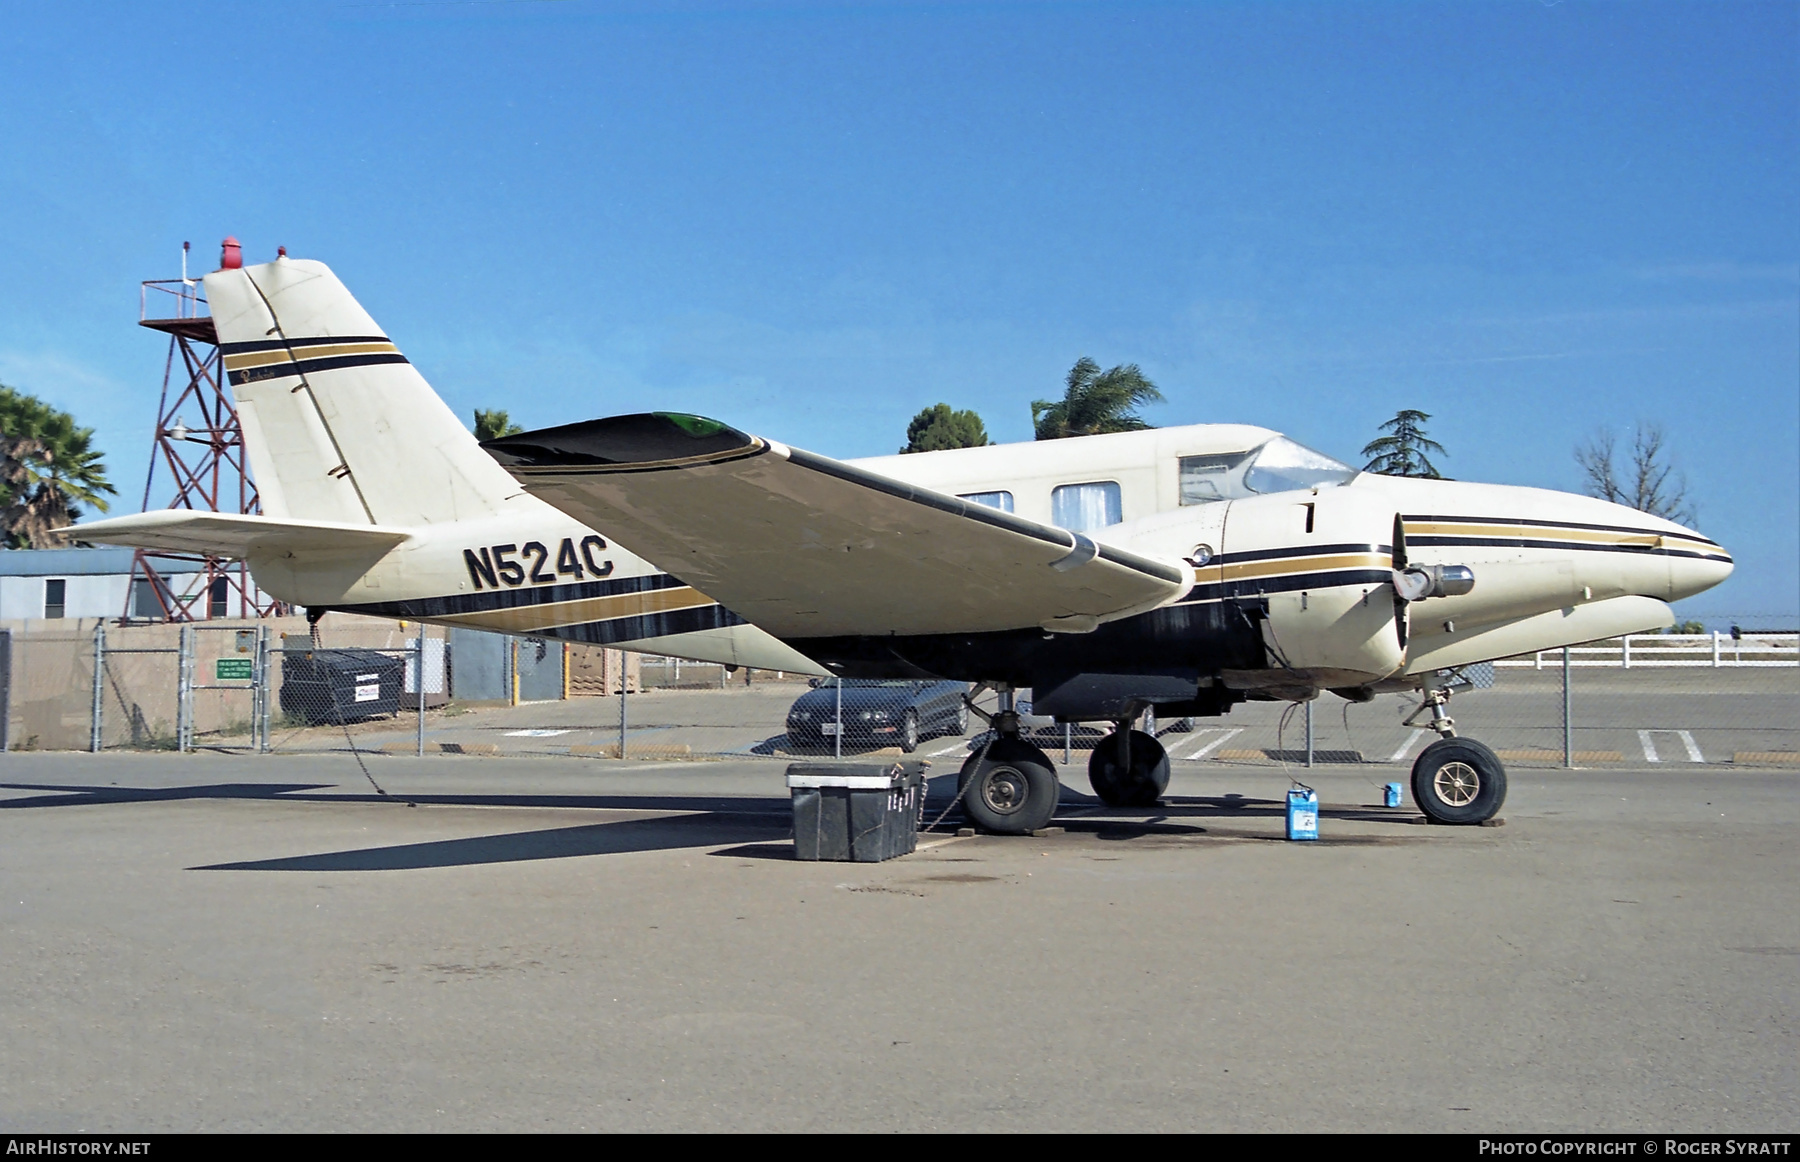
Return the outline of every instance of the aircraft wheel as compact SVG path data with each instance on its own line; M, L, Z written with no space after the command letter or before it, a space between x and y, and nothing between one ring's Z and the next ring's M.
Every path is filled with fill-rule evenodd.
M998 738L987 749L985 759L979 750L963 764L959 780L963 808L970 819L983 830L1003 834L1026 834L1046 826L1055 814L1061 786L1046 755L1036 747L1019 739Z
M913 753L917 748L920 738L919 726L916 712L912 710L907 710L903 718L899 732L899 747L905 753Z
M1145 732L1133 730L1130 734L1129 752L1130 770L1120 759L1124 736L1118 730L1110 734L1094 746L1089 765L1090 783L1096 795L1110 807L1146 807L1154 805L1168 786L1170 767L1166 751L1156 739Z
M1491 819L1504 803L1507 787L1504 766L1491 749L1476 740L1458 737L1441 739L1425 748L1414 762L1411 781L1414 801L1433 823L1473 826Z

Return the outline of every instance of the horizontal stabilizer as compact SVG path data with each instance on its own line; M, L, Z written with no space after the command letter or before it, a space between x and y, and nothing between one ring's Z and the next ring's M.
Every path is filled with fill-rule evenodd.
M611 418L496 439L483 445L533 493L577 519L615 535L622 544L779 638L962 633L1040 628L1076 632L1169 601L1186 590L1191 570L1095 543L1086 537L763 440L701 417L658 413Z
M381 549L397 545L408 537L408 530L361 524L295 520L178 509L170 509L89 522L61 530L67 536L93 542L240 559L257 550L302 550L313 551Z

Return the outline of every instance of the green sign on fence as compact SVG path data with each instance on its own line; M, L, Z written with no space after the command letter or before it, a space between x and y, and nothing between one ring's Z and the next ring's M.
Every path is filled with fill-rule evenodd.
M253 658L225 657L215 660L215 680L253 680Z

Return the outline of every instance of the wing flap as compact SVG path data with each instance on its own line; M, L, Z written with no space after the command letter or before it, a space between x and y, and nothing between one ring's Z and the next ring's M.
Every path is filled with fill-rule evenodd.
M494 440L486 445L530 491L575 518L617 536L622 544L770 632L784 638L961 633L1041 627L1077 631L1169 601L1187 588L1186 570L1093 542L1082 536L743 434L711 420L659 413L601 420Z
M384 548L399 544L409 536L407 530L362 524L310 521L176 509L171 509L88 522L61 531L68 536L95 542L240 559L259 549L280 549L322 552L334 550Z

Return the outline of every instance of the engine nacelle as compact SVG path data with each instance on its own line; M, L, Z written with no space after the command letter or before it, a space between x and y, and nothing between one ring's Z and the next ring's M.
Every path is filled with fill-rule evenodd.
M1255 602L1263 611L1262 630L1269 657L1276 667L1304 673L1304 684L1315 687L1356 686L1399 671L1405 660L1405 603L1396 601L1393 535L1396 511L1386 498L1366 496L1350 489L1322 488L1315 491L1282 493L1230 502L1218 566L1226 601ZM1462 585L1462 577L1435 577L1427 588Z

